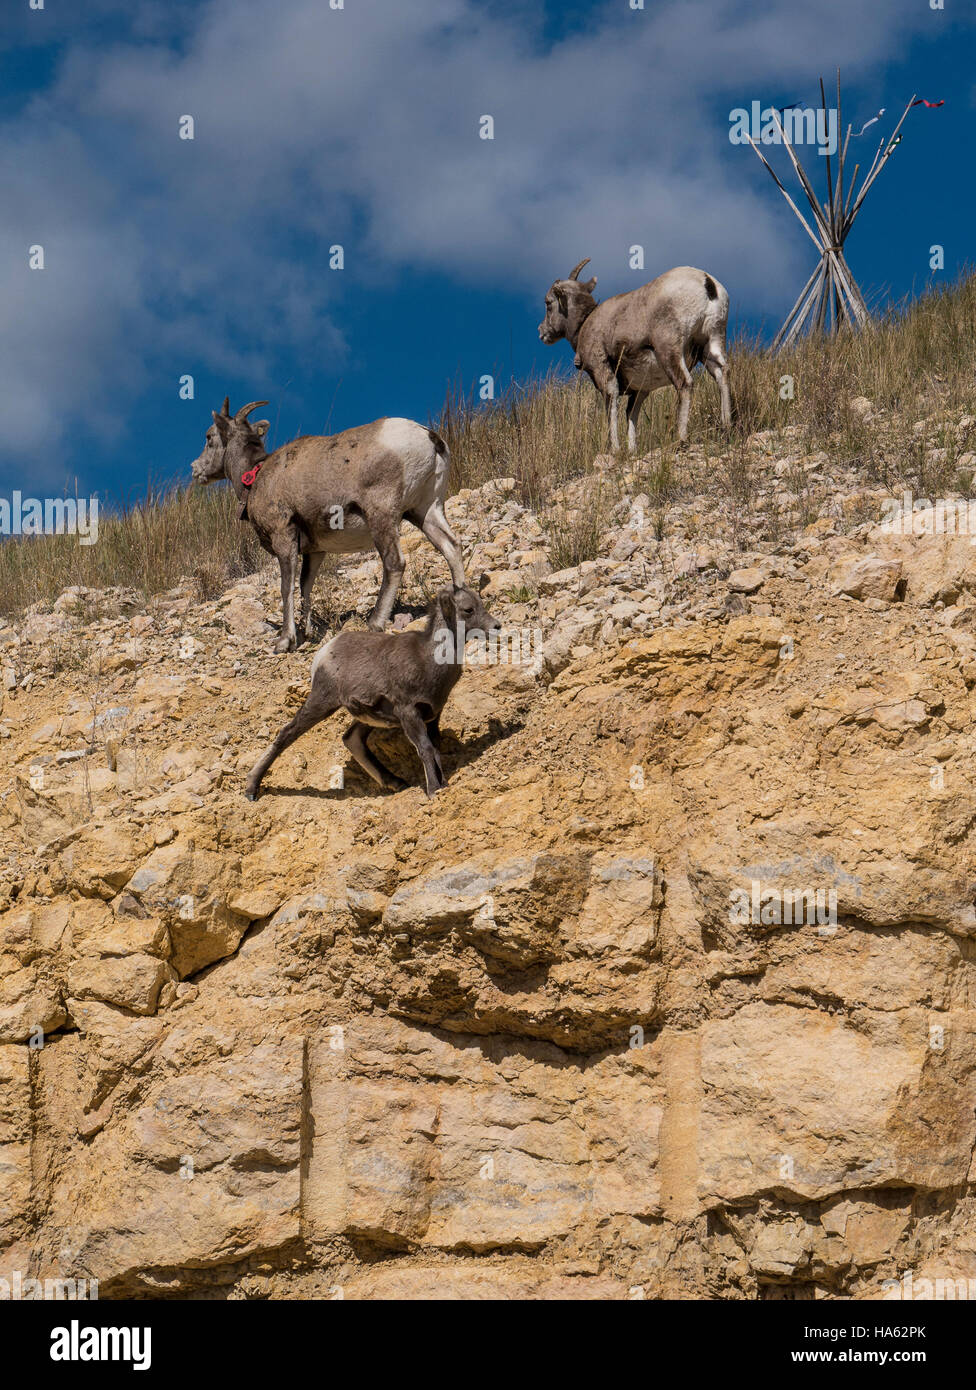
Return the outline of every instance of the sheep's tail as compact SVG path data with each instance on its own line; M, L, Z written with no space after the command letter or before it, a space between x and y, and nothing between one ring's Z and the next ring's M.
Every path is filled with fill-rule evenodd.
M432 428L428 428L427 432L435 448L436 453L445 458L449 463L450 459L450 454L445 440Z
M427 432L434 447L437 460L436 467L436 495L442 510L448 490L452 463L451 455L446 442L436 430L428 427ZM444 523L446 527L446 517Z
M720 339L724 350L729 310L729 298L727 290L709 274L704 273L704 287L706 298L702 321L703 346L707 347L709 340Z

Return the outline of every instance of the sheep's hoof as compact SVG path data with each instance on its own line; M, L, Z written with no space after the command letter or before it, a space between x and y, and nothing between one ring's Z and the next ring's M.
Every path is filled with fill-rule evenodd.
M289 652L294 649L296 644L294 640L287 637L282 637L277 642L274 649L276 653L281 654Z
M249 787L245 789L245 797L250 802L255 802L258 798L259 792L259 788L251 788Z
M367 626L371 631L378 632L384 632L386 624L383 622L371 616L367 621Z

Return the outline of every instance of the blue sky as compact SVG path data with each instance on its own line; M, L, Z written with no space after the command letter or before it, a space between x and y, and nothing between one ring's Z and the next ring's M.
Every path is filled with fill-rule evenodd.
M436 418L451 381L470 387L486 372L503 385L573 361L565 343L547 350L535 334L547 285L587 254L603 295L629 289L676 263L700 264L731 292L733 327L770 338L813 266L814 251L752 151L728 141L733 107L817 100L819 75L842 69L846 117L859 125L885 105L887 129L913 91L947 105L910 114L903 142L868 198L846 248L849 261L868 298L905 297L929 282L929 246L944 245L947 279L971 262L976 194L971 176L976 125L976 4L962 0L822 0L646 0L642 11L625 0L345 0L341 11L319 0L47 0L6 0L0 20L0 280L6 447L0 457L0 493L58 494L66 486L107 499L139 496L148 481L184 476L219 401L269 398L274 443L391 414ZM631 244L645 246L645 274L627 267ZM45 270L28 270L29 246L44 246ZM329 269L329 247L343 245L345 269ZM179 119L194 116L194 140L179 140ZM872 127L858 148L872 156L881 127ZM493 116L495 140L479 139L479 119ZM178 398L182 375L194 377L195 399ZM823 178L821 158L807 150L804 162Z

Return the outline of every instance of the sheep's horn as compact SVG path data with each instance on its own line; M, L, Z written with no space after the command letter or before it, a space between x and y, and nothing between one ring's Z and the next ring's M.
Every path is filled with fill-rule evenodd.
M578 263L567 278L571 280L577 280L581 271L589 262L591 258L585 258Z
M239 409L234 418L238 422L245 422L248 414L255 409L268 404L268 400L256 400Z

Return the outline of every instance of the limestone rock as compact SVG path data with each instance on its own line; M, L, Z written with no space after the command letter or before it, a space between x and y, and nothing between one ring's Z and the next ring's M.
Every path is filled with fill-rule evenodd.
M68 972L67 987L69 994L82 999L91 998L114 1004L138 1014L149 1014L155 1011L160 991L170 972L164 963L153 957L139 953L101 959L86 958L73 964Z
M0 628L0 1271L98 1277L101 1296L419 1299L881 1298L909 1272L926 1298L938 1278L976 1278L976 874L976 568L969 533L936 534L917 507L907 530L893 527L887 494L791 429L763 432L744 448L756 495L748 508L731 507L720 474L689 458L701 487L659 502L670 456L618 460L598 488L592 471L554 483L553 508L602 528L575 548L554 538L551 515L530 505L522 476L461 490L448 504L471 573L489 572L493 611L529 641L528 658L469 665L443 713L441 751L449 785L428 801L412 748L395 733L371 731L372 747L409 785L391 794L367 781L342 745L343 720L325 720L281 757L258 803L242 799L242 775L305 696L310 652L272 653L278 579L263 569L208 602L188 583L134 611L139 595L78 591ZM378 559L356 555L330 569L315 640L366 619L379 578ZM411 544L399 624L415 624L443 563L421 537ZM941 413L918 430L925 451L967 434ZM106 657L97 677L56 655L72 645Z
M882 559L874 554L861 557L841 560L831 573L830 578L835 591L859 599L875 598L892 603L898 595L902 574L902 567L898 561Z
M728 577L728 587L733 593L750 594L754 593L762 586L765 577L761 569L757 567L748 567L735 570Z

